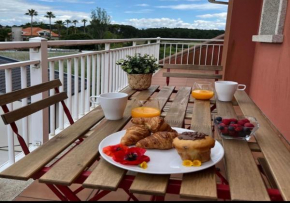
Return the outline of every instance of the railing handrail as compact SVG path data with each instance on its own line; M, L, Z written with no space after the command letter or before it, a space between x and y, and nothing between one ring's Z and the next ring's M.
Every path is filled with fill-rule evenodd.
M0 70L11 69L19 67L23 67L29 65L33 65L38 64L41 62L38 60L26 60L28 61L23 61L10 63L2 64L0 66Z
M149 41L153 40L172 41L192 41L197 42L201 41L206 42L222 42L225 40L221 39L194 39L174 38L162 38L156 37L158 38L141 38L121 39L111 39L91 40L53 40L47 41L48 47L63 46L83 45L104 44L118 43L127 42ZM24 42L18 41L16 42L0 42L0 50L18 49L25 48L35 48L40 47L41 42Z

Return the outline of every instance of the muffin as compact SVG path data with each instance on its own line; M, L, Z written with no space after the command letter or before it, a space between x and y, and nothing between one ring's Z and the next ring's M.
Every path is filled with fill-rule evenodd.
M173 147L176 149L182 160L192 160L190 161L196 160L200 160L201 162L205 162L210 160L210 156L211 150L215 145L215 140L210 136L200 132L184 132L180 134L173 141Z

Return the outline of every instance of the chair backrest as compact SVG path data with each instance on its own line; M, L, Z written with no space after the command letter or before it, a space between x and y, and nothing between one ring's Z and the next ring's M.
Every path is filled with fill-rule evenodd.
M5 113L1 116L5 124L9 124L14 132L17 136L21 146L25 154L28 154L29 152L28 148L24 140L21 135L19 135L17 127L15 121L19 120L36 112L46 108L59 102L61 102L65 113L70 123L71 124L75 123L74 122L69 111L64 102L64 100L68 98L66 93L64 92L59 93L58 87L62 85L60 80L56 79L48 82L33 86L12 92L0 95L0 105ZM24 106L12 111L9 111L7 104L29 97L33 95L41 93L49 90L54 88L55 92L54 95L36 102Z
M175 64L164 64L163 68L168 70L166 71L168 72L163 72L163 77L166 77L166 82L168 86L170 77L187 78L196 78L211 79L215 79L216 81L220 79L222 79L222 75L218 72L223 70L223 67L222 66L218 66L198 65L193 65ZM214 71L214 73L207 74L207 73L198 73L174 72L170 72L171 69L178 70L187 70L206 71Z

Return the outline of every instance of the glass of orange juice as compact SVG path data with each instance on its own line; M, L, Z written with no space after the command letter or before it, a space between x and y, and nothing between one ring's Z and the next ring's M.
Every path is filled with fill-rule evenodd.
M213 86L211 82L195 82L193 86L192 93L192 97L196 99L203 100L208 100L212 98L214 94L213 87Z
M134 108L131 110L131 114L133 118L140 117L151 117L160 116L161 112L159 101L159 100L155 98L151 98L148 100L137 100L138 104L138 107Z

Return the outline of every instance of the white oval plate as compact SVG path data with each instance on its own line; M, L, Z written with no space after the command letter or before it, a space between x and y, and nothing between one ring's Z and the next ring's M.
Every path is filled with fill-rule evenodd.
M121 139L127 130L123 130L112 134L103 139L99 145L99 151L101 155L105 160L114 165L123 169L127 170L141 173L156 174L173 174L188 173L203 170L212 166L219 162L223 158L224 154L224 150L221 144L217 140L215 143L215 147L211 149L211 160L204 162L201 166L197 167L186 167L182 165L182 161L180 157L175 149L166 150L148 149L145 154L150 157L150 161L148 163L148 169L143 169L138 166L132 165L123 165L119 163L114 161L111 157L104 154L102 149L107 146L119 144ZM179 133L187 131L193 131L186 129L172 127Z

